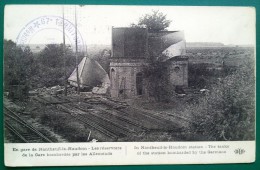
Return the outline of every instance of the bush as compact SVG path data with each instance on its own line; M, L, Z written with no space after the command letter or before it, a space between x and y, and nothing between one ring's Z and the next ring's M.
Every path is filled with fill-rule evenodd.
M191 111L193 116L193 121L192 128L194 132L198 132L209 137L209 139L214 140L250 140L254 139L254 133L255 125L254 127L255 117L255 86L254 65L252 62L248 62L240 68L225 77L220 81L213 85L210 92L200 99L198 104L194 104L190 105L187 109Z
M31 81L31 77L37 68L35 64L35 60L33 55L29 47L22 48L10 40L9 41L5 40L4 41L4 89L5 91L9 91L12 86L15 85L20 85L28 87Z
M216 67L214 64L204 63L195 63L197 64L191 63L190 62L188 70L189 75L188 78L188 82L189 86L197 88L207 88L209 87L217 81L217 78L219 78L223 76L223 70L217 70L213 68Z

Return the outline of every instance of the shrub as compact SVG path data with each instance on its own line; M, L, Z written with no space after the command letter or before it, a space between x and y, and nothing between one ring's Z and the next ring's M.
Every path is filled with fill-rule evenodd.
M254 133L255 125L254 127L255 117L255 87L254 64L249 61L235 71L228 75L218 82L212 87L210 92L200 99L198 104L194 104L190 105L187 109L191 110L193 117L193 121L192 128L195 132L199 132L207 136L212 140L250 140L254 139Z

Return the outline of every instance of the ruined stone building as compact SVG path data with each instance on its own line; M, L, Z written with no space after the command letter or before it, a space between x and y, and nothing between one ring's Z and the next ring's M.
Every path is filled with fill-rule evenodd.
M162 89L162 90L175 89L176 86L187 87L188 85L188 59L186 56L185 41L183 32L177 31L164 31L155 33L151 33L145 28L139 28L121 27L112 29L112 54L110 60L110 74L111 88L110 86L111 97L118 98L132 98L139 96L149 97L154 91ZM157 63L161 67L153 72L147 74L147 70L153 67ZM162 72L162 75L160 75L155 78L157 72Z

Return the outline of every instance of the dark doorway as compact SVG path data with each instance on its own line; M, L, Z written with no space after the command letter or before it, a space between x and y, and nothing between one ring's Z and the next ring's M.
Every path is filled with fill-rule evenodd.
M114 83L115 79L114 81L115 77L115 71L113 67L110 72L111 88L112 87L113 89L114 85Z
M136 83L137 95L142 95L143 93L143 77L142 73L137 73L136 76Z

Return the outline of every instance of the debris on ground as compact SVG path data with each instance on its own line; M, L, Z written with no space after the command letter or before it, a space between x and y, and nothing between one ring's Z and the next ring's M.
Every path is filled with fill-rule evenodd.
M92 93L97 94L99 94L103 95L107 94L108 88L102 87L94 87L92 91Z
M207 93L211 91L207 89L206 89L201 89L200 92L203 93Z
M65 88L66 87L62 86L56 85L58 86L48 87L39 88L29 91L29 95L31 96L42 95L40 96L49 95L56 95L64 93ZM68 86L67 89L67 94L69 95L78 93L77 92L75 87Z

